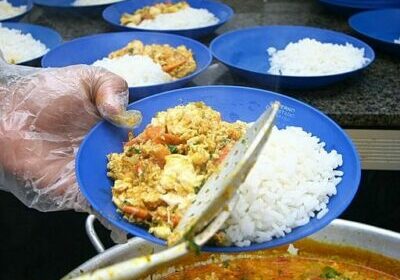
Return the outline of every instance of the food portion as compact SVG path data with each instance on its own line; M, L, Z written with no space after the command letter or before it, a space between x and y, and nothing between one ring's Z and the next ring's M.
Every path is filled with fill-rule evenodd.
M43 55L49 51L45 45L38 40L34 39L30 33L24 34L19 30L2 27L0 23L0 49L3 54L6 61L11 64L16 64L33 59L39 57Z
M124 47L111 53L106 57L93 63L94 66L104 67L110 71L115 73L125 79L130 87L137 86L143 86L163 83L172 81L187 76L196 70L196 63L191 50L182 45L175 48L167 44L161 45L157 44L145 45L139 40L133 40Z
M163 239L167 238L195 197L198 191L210 175L218 171L218 165L244 133L248 125L242 122L230 123L222 121L219 113L203 103L189 103L158 113L144 131L136 137L131 136L125 145L123 153L109 154L108 175L115 180L112 190L114 202L125 218L132 222L148 225L150 232ZM320 139L304 131L299 127L288 127L282 130L274 127L268 142L264 147L245 181L238 190L239 200L230 217L213 241L219 245L247 246L254 242L264 242L276 237L282 237L296 227L306 224L314 217L321 218L329 211L327 207L329 197L336 194L336 187L340 183L343 172L336 169L343 164L342 156L334 150L328 152Z
M293 254L287 251L287 246L253 253L243 253L236 255L204 255L193 257L188 257L174 265L175 269L170 267L165 273L158 271L150 279L177 280L184 280L188 279L199 280L265 280L269 279L290 280L322 280L326 279L339 280L369 280L373 279L386 280L395 280L400 278L400 262L383 256L359 249L325 244L310 240L302 240L294 244L298 252Z
M249 173L245 181L239 189L239 200L224 228L228 240L238 246L249 246L251 242L259 243L268 241L276 237L282 237L291 232L293 228L307 224L314 217L320 219L329 211L327 205L329 201L329 197L336 194L336 187L340 182L344 172L337 170L343 163L342 156L334 150L328 152L323 141L307 132L300 127L287 127L281 130L274 127L267 143L263 148L254 166Z
M25 5L18 6L14 6L6 0L0 0L0 20L2 20L14 17L19 15L23 13L27 10L27 6Z
M344 45L325 43L320 42L314 39L305 38L295 42L289 43L284 49L280 50L271 47L267 50L270 67L267 72L270 74L293 76L311 76L330 75L348 72L361 68L370 61L364 56L365 50L362 48L357 48L348 42Z
M209 26L218 23L219 19L216 17L206 9L199 9L193 8L185 1L175 3L167 2L163 3L159 3L152 6L147 6L135 11L131 14L127 13L123 14L120 20L121 24L126 26L147 29L165 30L170 29L188 29Z
M131 136L128 142L124 146L124 153L116 153L109 155L108 176L115 180L112 190L113 201L126 219L132 222L145 224L149 227L149 231L158 237L165 239L178 223L184 212L190 205L196 194L210 175L218 169L219 164L229 150L245 131L245 124L241 122L229 123L222 120L219 113L201 102L197 102L175 107L158 113L142 133L135 137Z
M150 57L153 61L161 66L164 71L174 78L180 78L184 77L196 70L196 63L193 57L191 50L182 45L175 48L170 46L166 44L162 45L154 44L148 45L144 45L140 40L134 40L125 47L121 49L114 52L110 53L109 58L117 58L126 55L141 55Z
M264 280L262 279L301 280L307 279L320 280L328 279L337 280L368 280L372 279L389 280L397 279L387 274L360 266L344 263L322 259L285 256L256 259L241 259L226 261L221 264L211 264L202 266L166 277L161 279L168 280L183 280L187 279L200 280L250 279Z
M123 0L76 0L71 4L74 6L85 6L98 5L109 4L119 2Z

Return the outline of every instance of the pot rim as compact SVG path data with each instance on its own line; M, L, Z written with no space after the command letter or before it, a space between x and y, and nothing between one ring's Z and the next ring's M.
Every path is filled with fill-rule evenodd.
M320 231L308 237L321 242L342 245L346 245L359 248L383 255L391 258L400 259L400 233L357 222L340 219L336 219L326 227ZM145 255L151 252L156 252L164 249L164 247L156 244L152 244L138 237L130 238L127 243L116 245L95 256L73 270L65 277L75 277L82 274L111 264L132 257Z

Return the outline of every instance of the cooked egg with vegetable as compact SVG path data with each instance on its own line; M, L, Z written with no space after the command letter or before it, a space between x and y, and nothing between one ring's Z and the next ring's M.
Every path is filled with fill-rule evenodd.
M111 52L108 56L94 62L92 65L102 67L120 76L125 79L130 87L139 86L146 86L170 82L187 76L195 71L197 66L192 51L183 45L173 47L167 44L153 44L145 45L141 40L133 40L122 48Z
M217 172L221 162L250 125L240 121L230 123L222 120L219 112L201 102L193 102L159 112L141 134L136 136L130 135L122 153L109 154L108 175L115 180L112 190L113 200L121 214L131 222L147 225L151 233L160 238L166 239L177 225L184 213L195 198L197 193L212 173ZM289 127L283 128L273 127L268 142L263 148L250 172L238 191L239 199L229 218L221 229L214 237L212 242L221 245L249 246L253 242L259 243L283 236L294 228L307 223L314 217L320 219L329 212L328 204L330 197L336 194L344 172L339 169L343 162L342 155L335 150L326 150L324 141L299 127Z
M246 125L242 122L229 123L222 120L220 113L201 102L195 102L169 109L158 113L142 133L136 136L130 135L128 142L124 144L124 152L109 154L108 175L115 180L112 190L113 201L125 218L132 222L145 224L149 226L149 231L158 237L165 239L178 223L183 213L190 205L196 194L208 177L218 169L219 164L234 144L244 134Z
M124 13L120 19L120 23L125 26L144 29L165 30L169 29L172 30L198 28L212 25L218 23L219 19L212 13L208 10L203 8L198 9L190 6L186 1L182 1L173 3L167 1L163 3L157 3L151 6L146 6L131 13Z

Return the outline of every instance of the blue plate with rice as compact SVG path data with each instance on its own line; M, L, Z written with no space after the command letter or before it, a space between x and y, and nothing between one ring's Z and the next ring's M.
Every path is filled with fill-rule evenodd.
M32 0L7 0L6 2L2 2L2 5L4 5L8 8L12 8L13 12L9 14L4 14L4 17L0 17L0 22L6 22L4 21L15 22L21 20L25 15L31 11L33 7L33 3ZM0 15L3 13L3 12L0 5Z
M317 172L316 168L327 168L328 172L319 174L324 177L329 174L330 178L320 185L303 185L307 192L297 191L300 187L275 193L264 192L269 194L262 199L263 191L250 192L257 182L249 183L251 187L242 189L241 198L246 198L250 205L245 205L239 200L237 211L251 214L240 217L236 233L234 225L231 229L230 235L236 238L262 240L260 243L253 242L248 246L204 246L202 250L216 252L237 252L264 249L291 243L307 236L323 228L336 218L348 207L355 195L359 186L361 171L359 156L351 140L337 124L321 112L306 104L289 97L268 91L251 88L231 86L206 86L180 89L154 95L131 104L128 108L142 111L144 119L142 123L134 132L136 136L146 127L157 113L176 106L201 101L220 113L223 120L230 122L238 121L254 122L271 102L278 100L282 105L275 124L280 130L290 126L297 126L319 138L321 143L315 138L308 136L299 142L297 136L292 139L282 136L282 140L270 138L271 145L279 145L283 142L289 143L293 142L293 149L305 153L305 157L296 158L299 154L290 148L291 153L281 153L283 147L273 146L277 155L277 161L261 163L258 174L273 174L275 170L298 173L305 169L304 176ZM114 126L103 120L89 132L82 143L76 158L76 177L81 190L95 211L113 225L129 233L158 244L165 244L165 242L149 233L147 228L127 221L121 216L112 200L111 189L114 183L107 175L107 154L121 152L123 143L127 141L128 131ZM313 152L306 149L312 142L320 152L322 147L336 160L328 160L324 151L316 159ZM342 155L343 164L337 159L338 155L333 150ZM308 210L311 204L318 211ZM307 179L317 180L317 176L313 176ZM283 173L284 178L288 179L288 173ZM248 245L243 242L238 245ZM292 167L299 166L300 170ZM268 159L273 159L264 155Z
M384 10L375 10L362 12L352 16L348 21L351 28L364 39L379 48L390 53L400 56L400 9L386 9Z
M365 43L351 36L337 32L323 29L301 26L261 26L232 31L221 35L211 41L210 48L213 56L228 67L232 72L261 85L276 90L281 88L300 89L308 89L328 86L359 74L373 62L375 57L374 51ZM346 57L337 57L338 48ZM275 58L270 54L269 50L276 54ZM310 51L309 45L316 46ZM302 39L307 39L301 44ZM329 51L324 51L329 47ZM339 72L337 69L344 70Z
M118 30L130 31L145 31L164 32L176 34L193 38L199 38L210 34L233 17L233 10L228 6L220 2L209 0L190 0L186 1L193 9L203 9L201 16L205 13L204 9L213 15L208 14L210 23L204 22L200 23L204 26L190 28L186 27L188 21L199 20L199 16L192 16L186 15L186 19L180 17L180 20L183 20L185 26L181 26L172 28L166 28L165 25L161 25L162 28L149 27L131 26L122 25L120 20L124 13L133 13L137 10L147 6L151 6L160 3L165 3L166 1L160 0L146 0L136 1L129 1L122 3L117 3L106 8L103 13L103 18L115 28ZM168 2L173 3L179 2L182 0L173 0ZM211 21L211 16L214 15L213 21ZM191 23L195 25L196 21Z
M133 40L139 40L146 44L168 44L173 47L177 47L182 45L191 50L196 64L196 69L188 75L182 78L163 83L140 86L133 86L129 88L130 96L131 101L143 98L149 95L182 87L202 72L207 69L212 59L211 53L207 47L200 43L189 38L171 34L150 32L119 32L115 33L106 33L83 37L67 42L51 51L42 58L42 67L60 67L78 64L86 64L91 65L96 61L107 57L110 53L123 47Z
M40 41L44 46L49 51L60 45L63 41L63 40L59 33L52 29L44 26L22 23L5 22L1 23L1 27L12 29L25 35L30 34L34 40ZM44 51L42 54L35 55L34 57L30 56L30 58L16 63L18 64L33 66L40 66L40 61L45 53ZM29 52L29 46L22 47L23 51ZM16 45L14 52L18 49Z

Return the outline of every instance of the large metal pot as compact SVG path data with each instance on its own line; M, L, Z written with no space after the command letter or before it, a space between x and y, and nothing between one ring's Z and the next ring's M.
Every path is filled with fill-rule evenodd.
M393 258L400 260L400 233L395 232L355 222L337 219L325 228L309 237L315 240L332 244L345 245L361 248ZM165 249L162 246L151 244L144 240L137 238L133 238L125 244L115 246L92 258L71 272L68 276L75 276L133 257L140 256Z

